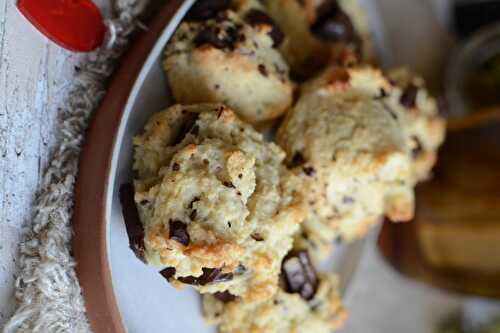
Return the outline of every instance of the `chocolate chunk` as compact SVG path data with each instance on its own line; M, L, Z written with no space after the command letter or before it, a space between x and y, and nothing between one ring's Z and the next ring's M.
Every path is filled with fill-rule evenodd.
M236 296L232 295L229 291L226 291L222 292L217 292L213 294L214 297L219 300L225 303L227 303L235 300L236 298Z
M415 146L412 150L412 154L413 158L417 158L423 151L424 149L422 144L420 140L415 136L412 137L415 142L416 145Z
M212 283L217 283L232 280L233 276L233 273L223 273L220 268L202 268L203 273L201 276L197 277L190 276L186 277L179 277L178 280L183 283L193 285L199 285L203 286Z
M194 4L185 17L186 21L204 21L215 17L217 13L223 10L228 8L231 0L199 0Z
M312 176L315 174L315 170L314 168L309 166L310 167L304 167L303 170L306 175L311 177Z
M172 168L173 171L179 171L180 169L180 165L177 163L173 163Z
M236 268L233 273L236 275L242 275L247 270L245 266L244 265L240 263Z
M141 261L145 262L144 254L145 250L144 241L144 231L134 199L134 188L132 184L121 184L119 191L119 196L122 208L122 211L129 240L129 247Z
M306 163L306 161L303 156L300 152L296 152L293 156L292 160L290 164L290 167L297 167L302 165Z
M419 88L413 84L409 84L404 90L402 95L400 98L400 104L408 108L412 108L416 106L416 99L418 92Z
M258 67L259 72L265 77L269 76L268 75L267 69L266 69L265 65L261 64L259 64Z
M318 282L316 274L307 251L303 250L289 255L284 261L282 267L282 271L286 284L287 292L292 293L299 293L304 300L311 300L316 292Z
M263 241L264 241L264 238L258 233L254 233L252 234L251 235L252 239L253 239L258 242Z
M159 272L167 281L170 281L174 276L176 272L176 269L173 267L168 267Z
M172 143L172 145L176 145L182 142L185 137L191 130L194 127L199 115L200 114L196 113L189 112L185 117L185 119L179 127L177 134L175 138Z
M275 23L273 19L264 12L260 10L256 9L251 9L245 16L246 22L252 26L256 26L262 24L270 25L271 29L269 33L270 38L273 40L273 47L276 48L280 46L283 41L285 36L279 27Z
M317 8L317 19L311 27L311 31L319 38L330 41L352 42L356 42L357 35L353 24L348 15L341 9L336 0L327 0Z
M216 29L213 27L206 27L198 33L194 40L194 43L197 47L203 45L208 44L218 49L223 49L229 47L229 45L225 39L221 39L217 33Z
M187 225L184 223L178 220L170 220L169 223L169 238L174 240L184 245L185 246L189 245L190 241L190 237L187 231Z

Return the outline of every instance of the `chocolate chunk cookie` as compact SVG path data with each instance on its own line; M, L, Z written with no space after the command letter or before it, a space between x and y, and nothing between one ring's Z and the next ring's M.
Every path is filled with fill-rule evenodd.
M175 286L190 285L204 293L226 292L250 302L259 301L269 298L276 292L282 259L291 248L293 237L304 217L304 213L300 195L297 190L299 186L298 179L283 165L284 153L276 144L264 142L262 136L249 125L239 120L233 111L222 105L203 104L187 106L176 105L153 116L145 127L144 133L134 138L135 152L135 169L138 175L135 184L135 199L144 229L144 256L148 264L167 269L164 275Z
M283 34L265 13L254 10L242 18L231 10L217 13L215 17L202 22L196 21L182 23L167 47L164 65L173 95L177 102L186 104L197 103L223 103L229 106L243 119L253 124L269 121L280 116L291 106L294 87L288 76L289 69L282 56L276 48L283 40Z

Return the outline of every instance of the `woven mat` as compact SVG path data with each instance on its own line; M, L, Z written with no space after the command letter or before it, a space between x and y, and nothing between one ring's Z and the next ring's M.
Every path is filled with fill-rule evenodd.
M19 307L4 328L3 333L26 332L60 333L64 332L79 333L92 332L86 316L80 287L75 272L75 262L71 255L73 193L75 180L78 172L78 160L89 119L105 94L107 82L118 60L126 49L131 35L141 25L138 19L145 9L147 0L115 0L114 5L114 16L107 21L109 32L107 45L91 54L75 77L73 87L69 90L61 110L61 116L57 131L57 149L50 158L51 162L42 179L41 190L36 196L31 223L26 229L19 251L19 270L15 288Z

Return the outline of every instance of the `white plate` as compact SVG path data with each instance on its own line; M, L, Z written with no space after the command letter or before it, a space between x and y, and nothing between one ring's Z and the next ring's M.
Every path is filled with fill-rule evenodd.
M130 183L132 179L132 136L140 132L150 115L169 106L170 99L167 93L167 82L161 66L163 50L173 32L189 8L195 0L186 0L174 18L164 30L144 65L133 87L121 119L112 158L109 184L106 195L107 250L114 292L123 324L130 332L146 332L150 333L161 332L215 332L214 328L207 325L202 318L198 294L190 288L179 291L170 286L155 269L147 266L137 259L129 248L127 235L123 220L118 194L118 190L121 184ZM345 292L359 260L364 242L360 241L341 248L322 268L338 272L342 281L342 291ZM378 32L376 40L380 41L380 22L376 21L377 15L371 15L370 18ZM373 9L373 3L367 7Z

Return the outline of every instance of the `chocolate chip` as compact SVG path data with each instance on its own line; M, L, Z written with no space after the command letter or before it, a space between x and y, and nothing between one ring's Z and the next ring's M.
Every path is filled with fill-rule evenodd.
M224 181L223 184L225 187L231 188L235 188L235 186L230 182Z
M275 23L273 19L264 12L260 10L256 9L251 9L245 16L246 22L252 26L263 24L269 25L271 27L271 31L269 33L270 38L273 40L273 47L276 48L280 46L283 41L285 36L279 27Z
M236 268L233 273L236 275L241 275L245 272L246 272L247 269L246 268L243 264L239 263L239 264Z
M303 170L306 175L311 177L312 176L315 174L315 169L312 167L304 167Z
M194 221L196 218L197 214L197 210L193 210L190 214L189 216L192 221Z
M258 67L259 72L265 77L269 76L268 75L267 69L266 69L265 65L261 64L259 64Z
M416 99L418 92L419 88L413 84L409 84L404 90L402 95L400 98L400 104L408 108L412 108L416 106Z
M231 0L200 0L194 4L184 18L188 21L204 21L215 17L217 13L223 10L228 8Z
M173 267L168 267L159 272L167 281L169 281L173 278L176 272L176 269Z
M303 156L300 152L296 152L293 156L290 166L291 167L297 167L302 165L306 163L306 161Z
M394 110L387 104L383 102L384 108L387 113L395 120L397 120L399 119L398 116Z
M380 96L378 97L383 98L387 97L387 92L384 90L386 89L380 88Z
M185 277L179 277L178 280L183 283L193 285L199 285L203 286L212 283L217 283L222 282L229 281L233 279L233 273L222 273L222 270L219 268L202 268L203 274L198 277L189 276Z
M172 170L175 171L179 171L180 169L180 165L178 163L174 163L172 166Z
M415 146L412 150L412 154L413 158L417 158L423 151L424 149L422 144L420 140L415 136L412 137L415 142L416 145Z
M239 173L241 174L238 174L238 178L241 179L242 179L243 175L244 174Z
M349 196L344 196L342 199L343 204L351 204L355 202L354 198L353 198Z
M141 261L145 262L144 253L145 253L144 238L144 231L134 199L134 188L132 184L121 184L119 191L119 196L122 208L122 211L129 240L129 247Z
M356 32L353 24L348 15L341 9L336 0L325 0L317 9L317 19L311 27L311 31L319 38L330 41L355 42L356 40Z
M307 251L303 250L289 255L284 261L282 267L282 272L286 282L287 292L292 293L298 293L306 300L310 300L313 298L316 291L318 282L316 274Z
M188 207L191 209L193 208L193 204L196 202L200 201L200 198L199 197L195 197L190 203Z
M264 238L258 233L254 233L252 234L251 235L252 239L253 239L258 242L263 241L264 241Z
M169 238L174 240L184 245L185 246L189 245L190 241L190 237L187 231L187 225L184 223L178 220L170 220L169 223Z
M214 297L219 300L223 302L223 303L227 303L235 300L236 298L236 296L235 296L228 291L223 291L225 292L217 292L213 294Z

